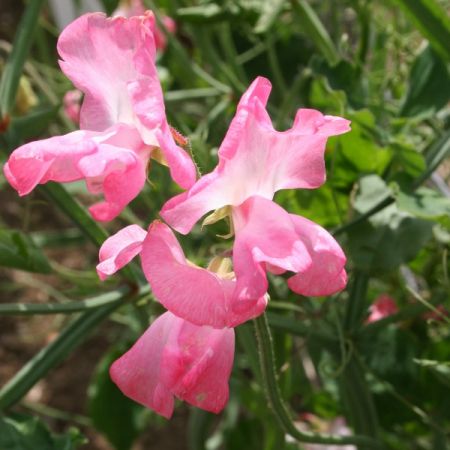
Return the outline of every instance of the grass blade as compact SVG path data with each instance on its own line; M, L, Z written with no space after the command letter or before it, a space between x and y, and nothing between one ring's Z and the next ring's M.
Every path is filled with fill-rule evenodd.
M6 63L0 83L0 118L8 116L15 102L16 95L19 84L20 78L27 55L31 46L33 37L37 24L41 8L44 4L44 0L33 0L29 2L18 28L14 41L13 48Z
M399 5L406 14L420 31L424 37L428 39L430 43L441 56L447 60L450 60L450 19L446 11L434 0L393 0L393 3Z

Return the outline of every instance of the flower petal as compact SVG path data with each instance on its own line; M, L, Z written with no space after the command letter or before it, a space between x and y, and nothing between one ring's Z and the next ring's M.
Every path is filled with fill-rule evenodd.
M235 280L222 278L217 274L206 269L194 266L187 261L181 248L172 231L163 223L156 221L150 226L144 243L141 255L143 270L155 296L168 310L180 317L198 325L209 325L216 328L233 327L262 313L266 306L266 300L263 296L255 298L244 313L235 312L232 304L234 291L236 284Z
M347 281L347 275L345 270L346 258L341 248L334 238L323 228L308 219L294 215L290 215L291 220L300 239L302 239L308 250L313 263L306 270L302 270L288 280L288 284L291 290L302 295L309 296L321 296L330 295L345 288Z
M101 280L105 280L109 276L115 273L127 264L136 256L141 252L143 242L147 234L147 232L137 225L129 225L107 239L102 245L99 252L99 263L97 266L97 272Z
M78 163L78 167L86 181L89 191L93 193L103 193L105 200L90 207L90 212L95 219L101 221L109 221L116 217L130 201L136 197L144 186L146 178L146 164L148 160L148 151L142 145L139 133L132 127L123 125L112 128L116 131L99 144L97 151L81 159ZM126 147L122 147L125 143Z
M112 364L110 371L111 378L125 395L137 402L155 411L166 418L170 418L173 412L174 404L173 394L160 375L163 352L170 334L177 333L182 324L179 319L169 313L165 313L153 322L147 330L137 341L130 350Z
M176 333L170 333L161 363L161 376L176 396L195 406L211 412L218 413L223 409L228 399L229 392L228 381L232 368L234 353L234 330L229 328L217 329L205 326L199 327L181 319L177 318L182 324Z
M60 65L62 70L85 95L80 115L81 128L98 131L102 131L119 122L134 124L135 118L128 87L129 82L143 83L155 72L154 61L156 53L152 30L155 21L152 14L127 19L122 17L108 18L102 13L84 14L65 28L58 39L58 52L62 59ZM157 92L150 90L156 86L151 83L148 94L149 98L157 97L160 103L162 100L161 88L158 83ZM164 114L163 105L159 105L159 114Z
M286 131L280 132L274 129L265 107L271 87L270 83L267 79L260 77L255 80L241 99L234 118L219 150L219 163L215 170L198 181L189 192L165 204L161 213L164 219L179 232L188 233L198 219L208 211L228 205L238 206L251 196L258 196L271 199L277 190L290 188L317 188L325 181L324 151L328 136L344 133L349 130L349 121L338 117L324 116L319 111L307 110L299 110L292 128Z
M97 144L92 138L95 133L83 131L76 131L65 135L28 143L20 147L13 152L4 167L4 173L9 182L18 192L22 196L29 193L39 184L43 184L49 181L68 182L84 178L77 165L81 158L96 152Z
M222 410L228 399L228 381L232 368L234 352L234 331L230 329L217 330L210 327L201 327L194 325L167 312L155 321L127 353L112 364L110 371L111 377L125 395L168 418L173 414L173 395L197 407L217 413Z
M267 291L266 262L279 273L281 269L297 272L307 270L311 264L311 258L307 248L290 219L290 215L282 208L270 200L255 196L248 199L239 207L233 209L233 220L236 237L233 249L233 263L237 281L235 296L241 300L245 300L261 296Z

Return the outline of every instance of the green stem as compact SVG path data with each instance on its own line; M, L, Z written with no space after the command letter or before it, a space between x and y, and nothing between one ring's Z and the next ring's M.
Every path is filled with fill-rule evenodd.
M281 66L280 65L278 57L277 52L274 45L272 36L269 35L266 39L266 46L268 55L269 63L275 82L282 95L282 98L285 98L289 90L286 83Z
M344 324L345 329L350 332L358 328L362 323L362 319L364 316L367 309L366 298L369 278L366 273L355 271L346 308Z
M72 301L64 303L40 304L10 303L0 304L0 315L34 315L38 314L42 315L63 313L61 314L68 314L90 310L117 303L122 301L123 297L131 290L127 287L123 287L114 291L100 295L96 297L79 301Z
M303 432L298 429L293 422L288 411L287 407L281 397L280 389L278 385L272 339L266 316L262 315L254 320L255 330L257 338L262 377L268 401L272 409L284 431L299 442L341 445L363 445L369 448L382 448L377 442L370 438L363 436L347 436L343 437L313 433Z

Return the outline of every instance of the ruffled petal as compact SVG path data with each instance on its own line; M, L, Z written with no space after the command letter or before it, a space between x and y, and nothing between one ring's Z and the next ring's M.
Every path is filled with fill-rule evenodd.
M94 218L99 221L109 221L116 217L130 201L134 199L142 189L146 180L146 166L149 155L148 151L144 148L138 132L132 127L122 125L113 128L115 132L111 134L105 139L99 142L97 151L81 159L78 163L79 169L85 179L89 191L94 194L103 193L105 200L90 207L89 210Z
M187 234L201 217L209 211L219 208L226 205L225 189L221 182L218 182L218 172L215 171L202 177L193 185L191 189L174 197L165 203L160 213L161 217L173 227L174 229L183 234Z
M99 251L99 263L96 269L101 280L105 280L109 276L115 273L127 264L136 256L141 252L143 242L147 234L147 232L137 225L129 225L107 239L102 245Z
M170 333L161 363L161 375L175 396L199 408L218 414L225 406L228 400L229 392L228 382L233 363L234 353L234 330L230 328L216 329L211 327L194 325L187 321L177 318L182 324L176 333Z
M100 13L84 14L65 28L58 39L58 51L62 59L60 65L63 71L85 95L80 115L81 128L98 131L102 131L117 123L135 124L135 115L129 90L129 83L141 86L140 93L143 97L142 87L156 72L154 61L156 52L153 36L154 18L152 14L127 19L123 17L109 18ZM164 110L160 85L149 83L147 94L150 99L158 98L157 114L164 116ZM139 90L135 87L130 90Z
M341 248L334 238L323 228L308 219L294 215L290 215L291 220L299 237L305 243L313 263L305 270L301 270L287 281L291 290L305 296L324 296L333 294L345 288L347 281L347 275L345 270L346 258Z
M97 149L97 144L92 138L94 133L83 131L76 131L63 136L58 136L43 140L28 143L20 147L13 152L4 167L4 172L8 181L18 192L22 196L28 194L39 184L43 184L49 181L66 182L74 181L84 178L78 167L78 163L83 157L95 153Z
M141 16L107 18L103 13L87 14L74 21L63 32L58 41L58 51L62 58L60 65L64 72L85 95L80 114L80 128L85 129L103 131L112 126L121 123L135 127L139 132L144 143L153 148L161 147L169 166L174 180L184 188L191 188L196 178L195 167L189 155L174 142L166 117L162 90L155 63L156 52L154 39L155 21L152 13L148 12ZM95 213L101 216L114 215L103 211Z
M105 201L91 207L90 211L96 220L110 220L117 216L121 211L140 191L144 185L146 177L146 165L150 152L144 148L139 134L134 127L123 125L117 125L101 133L84 131L77 131L64 135L25 144L14 151L4 167L5 176L13 187L22 195L26 195L38 185L49 181L68 182L85 179L89 191L94 194L104 194Z
M271 199L277 190L291 188L317 188L325 181L324 151L328 137L349 131L349 121L338 117L326 116L315 110L299 110L292 128L282 132L274 130L266 105L272 84L266 79L259 76L252 84L239 102L237 112L219 149L219 163L214 171L197 182L187 194L167 203L161 212L165 220L178 231L185 233L189 232L195 222L207 211L228 205L239 206L252 195Z
M239 313L234 310L232 303L236 280L221 278L218 274L191 264L187 261L181 248L172 231L163 223L156 221L150 227L144 243L141 255L143 270L155 296L168 310L180 317L198 325L209 325L216 328L233 327L262 313L266 306L266 300L263 296L254 298L245 313Z
M236 237L233 249L233 265L237 280L235 296L242 300L246 300L264 295L267 290L266 263L274 270L278 272L285 270L296 272L308 270L312 262L308 249L299 235L290 219L290 215L285 210L275 203L262 197L251 197L239 207L233 209L233 220Z
M170 419L174 408L174 396L160 375L163 353L169 337L171 333L177 334L182 324L179 319L169 313L165 313L153 322L147 330L137 341L130 350L112 364L110 371L111 378L125 395L165 417Z
M201 327L194 325L167 312L157 319L127 353L112 364L110 371L111 377L125 395L168 418L172 415L175 396L205 410L217 413L223 409L228 399L228 381L232 368L234 353L234 331L230 329L219 330L209 327Z

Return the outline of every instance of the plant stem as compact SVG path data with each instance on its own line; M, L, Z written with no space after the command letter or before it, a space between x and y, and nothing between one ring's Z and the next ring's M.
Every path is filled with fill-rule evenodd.
M100 295L96 297L79 301L73 301L62 303L27 304L23 303L10 303L0 304L0 315L39 315L56 314L60 313L64 314L68 314L95 309L122 301L123 297L130 291L129 287L123 287L114 291Z
M281 426L285 432L295 439L300 442L340 445L361 445L370 448L382 448L379 444L371 438L364 436L345 436L345 437L305 432L300 431L295 425L291 418L286 405L281 397L277 379L272 339L266 316L262 315L254 320L255 331L257 336L259 357L260 361L262 378L268 401Z

